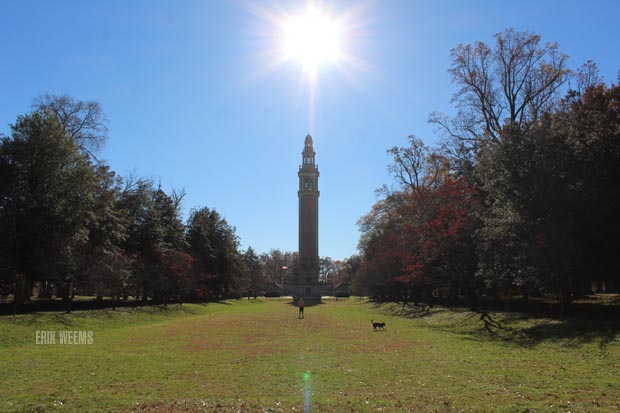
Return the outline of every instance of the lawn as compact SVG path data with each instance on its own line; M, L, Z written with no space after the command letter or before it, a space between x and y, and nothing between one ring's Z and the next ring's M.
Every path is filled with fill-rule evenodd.
M352 298L347 300L325 300L322 304L306 307L306 319L298 320L296 309L285 299L242 300L198 305L91 310L71 314L43 313L0 317L0 412L301 412L308 404L312 412L394 412L405 411L428 412L620 412L620 337L617 323L568 320L564 322L515 314L492 313L493 323L486 328L478 315L465 310L436 308L428 312L406 310L392 304L376 304ZM36 345L36 331L92 330L93 344ZM374 332L370 320L385 321L387 330Z

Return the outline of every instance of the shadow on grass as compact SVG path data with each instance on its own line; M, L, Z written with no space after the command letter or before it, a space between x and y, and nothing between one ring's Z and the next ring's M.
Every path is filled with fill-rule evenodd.
M468 332L469 339L477 341L498 341L523 347L533 347L545 343L551 343L571 348L576 348L583 345L596 343L603 352L608 345L620 338L620 322L574 319L560 321L541 318L537 319L528 315L510 315L502 318L502 322L492 325L486 323L478 329ZM527 326L509 326L514 323L519 324L534 324Z
M192 306L173 304L164 305L162 304L155 305L129 306L118 306L114 309L110 307L76 310L70 313L51 311L43 311L23 313L16 318L11 315L0 315L0 319L14 324L29 325L34 325L42 323L50 323L68 327L91 321L124 319L128 316L147 317L171 316L177 314L195 315L201 313L194 306L204 307L221 302L208 302L192 303Z
M114 311L119 309L132 308L160 308L164 310L171 308L183 307L184 304L206 305L210 304L233 305L226 300L210 300L206 301L200 300L188 300L181 303L171 301L166 303L149 300L118 300L114 302L110 300L93 300L73 300L71 307L72 312L77 312L91 310L107 310ZM28 314L42 312L66 312L66 307L63 301L59 299L52 299L48 300L34 300L20 305L17 314ZM14 309L12 303L0 303L0 316L5 315L13 315Z
M376 309L380 309L396 316L408 318L423 318L432 316L437 314L451 312L462 312L457 309L450 309L442 307L435 307L425 304L403 303L387 303L379 301L372 301L372 307ZM465 310L461 311L465 313Z
M593 343L597 344L603 352L609 344L620 339L620 320L574 318L561 321L544 315L508 312L475 311L460 307L428 306L397 303L373 302L372 307L386 313L400 317L429 320L425 327L464 336L469 340L481 342L490 341L525 347L533 347L545 343L551 343L562 346L574 348Z
M597 344L601 350L605 351L608 345L620 338L620 323L614 321L598 320L569 319L562 321L525 314L502 314L478 313L469 311L469 315L464 317L461 322L450 325L443 324L429 327L465 336L467 340L479 342L495 342L529 348L548 343L569 348L577 348L584 345Z

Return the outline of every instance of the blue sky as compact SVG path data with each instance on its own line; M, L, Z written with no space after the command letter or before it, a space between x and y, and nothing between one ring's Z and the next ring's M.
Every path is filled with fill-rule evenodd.
M346 72L328 64L319 68L314 88L305 83L300 65L293 61L273 67L271 54L277 40L276 29L266 15L297 14L305 9L304 1L40 1L0 1L0 133L6 134L17 116L28 111L34 98L42 93L67 94L77 99L100 101L109 121L110 139L100 155L120 174L134 173L160 181L165 189L186 188L185 217L191 208L206 206L219 210L236 229L244 249L251 246L261 253L273 248L297 250L297 172L306 133L313 135L320 173L320 255L341 259L355 253L359 235L356 222L375 202L374 190L389 181L387 148L404 144L411 133L431 144L437 141L427 117L431 111L451 112L450 100L454 89L447 71L450 65L449 50L459 44L479 40L492 44L494 34L508 27L540 33L544 41L558 42L573 69L592 58L607 82L616 82L620 61L618 52L620 1L522 1L516 2L468 1L322 1L321 7L336 16L346 16L349 28L345 50L359 62L346 65Z

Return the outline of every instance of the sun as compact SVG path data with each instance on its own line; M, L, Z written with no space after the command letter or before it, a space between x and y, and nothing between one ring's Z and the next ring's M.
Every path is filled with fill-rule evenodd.
M291 8L280 6L283 2L269 1L260 3L253 0L238 0L242 9L252 16L253 22L249 25L250 43L256 47L256 53L252 56L248 66L254 69L241 82L255 81L276 74L286 89L295 92L295 88L290 87L290 80L295 74L299 75L296 98L292 102L293 106L307 108L308 124L311 128L316 123L317 111L322 95L321 91L326 91L344 81L356 87L360 87L363 79L369 76L381 79L381 75L372 64L363 58L366 49L373 46L367 42L374 34L376 22L368 13L375 0L360 0L345 8L335 0L296 0L290 4ZM308 103L299 103L305 99Z
M305 69L312 71L323 65L337 62L342 56L342 35L343 29L338 20L310 6L303 15L291 17L282 23L281 39L283 46L284 59L300 62Z

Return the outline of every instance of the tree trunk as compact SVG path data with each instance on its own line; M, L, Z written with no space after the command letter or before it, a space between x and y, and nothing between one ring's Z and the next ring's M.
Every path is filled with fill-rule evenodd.
M66 279L64 282L64 290L63 299L65 303L65 307L66 313L71 313L72 309L72 303L74 296L73 291L72 293L73 287L73 283L71 279Z
M471 310L477 311L477 294L476 287L472 285L467 285L466 288L466 293L467 303Z
M560 311L560 318L561 320L565 320L566 316L569 315L572 303L572 293L570 287L569 288L568 286L563 289L562 293L562 297Z
M26 298L27 285L26 284L26 277L23 273L14 272L14 289L13 312L14 318L17 313L19 308L24 302Z

